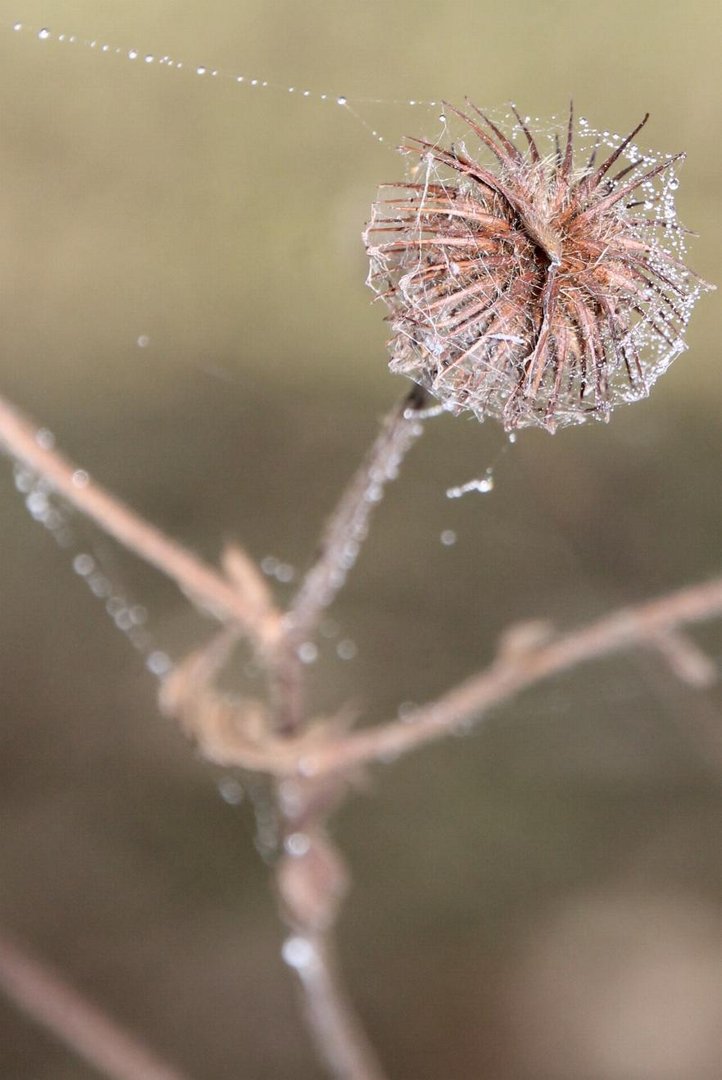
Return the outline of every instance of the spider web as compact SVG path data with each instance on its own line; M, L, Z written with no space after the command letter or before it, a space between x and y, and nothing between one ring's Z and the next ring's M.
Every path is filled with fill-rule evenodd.
M345 144L359 160L371 156L379 180L420 181L426 192L420 201L420 211L431 184L447 184L450 177L431 162L402 161L396 153L397 144L409 133L426 139L434 146L455 145L477 158L481 148L438 97L381 97L346 94L343 87L309 86L245 67L215 66L208 56L178 56L135 43L92 35L87 29L76 33L73 28L16 21L3 26L4 35L35 43L37 49L74 51L98 63L113 63L150 72L163 71L167 78L193 82L199 94L214 94L214 84L237 94L239 125L259 114L299 116L299 142L304 140L304 109L335 124L340 116L349 133ZM444 349L446 333L439 317L427 317L428 297L423 289L409 298L419 315L420 332L402 356L392 340L392 368L427 384L447 409L470 408L480 419L501 414L504 387L496 388L493 395L477 399L455 380L445 386L443 374L437 383L423 376L423 361ZM633 322L630 341L647 356L643 377L632 383L619 377L617 392L622 401L646 396L654 382L685 346L677 333L665 344L651 329L644 311ZM643 186L645 204L642 210L659 216L662 223L655 230L660 248L681 261L685 253L684 233L678 229L673 197L678 183L674 167ZM124 590L107 585L91 572L83 572L91 563L85 558L78 565L94 591L105 592L106 609L117 625L128 621L129 613L140 609L124 596ZM594 127L583 118L576 121L575 142L580 159L601 146L613 151L622 137ZM535 135L546 156L552 158L564 118L531 118ZM625 150L625 159L632 167L629 180L666 159L632 144ZM507 107L492 111L493 119L508 128L511 138L521 146L522 129ZM390 272L378 247L372 251L371 284L381 289ZM480 479L448 491L454 497L469 490L490 491L493 467ZM684 323L703 286L685 287ZM163 675L164 655L154 649L148 653L150 670ZM334 172L310 157L302 162L305 169L325 168L326 182L333 189ZM406 275L421 261L421 244L403 269ZM28 492L37 510L46 492L33 488ZM564 422L583 419L577 407L567 409ZM416 235L420 242L424 237L422 214L418 212ZM683 282L666 263L663 268L680 288ZM137 344L145 349L150 339L143 332L137 336ZM136 634L137 641L151 641L146 629ZM295 166L293 146L289 157L289 176ZM50 505L49 518L55 522L59 509ZM369 204L375 192L369 189Z
M245 116L301 108L327 111L343 118L362 152L373 143L390 161L401 129L395 119L397 114L420 114L425 120L433 116L436 129L442 124L438 102L418 99L349 98L338 90L311 87L266 77L261 73L203 63L198 56L175 56L151 48L112 40L68 27L15 20L0 26L7 45L13 38L24 45L30 43L50 56L56 49L79 58L85 63L120 64L149 74L161 68L169 78L195 83L199 94L214 94L213 84L238 93L240 124ZM150 673L163 678L172 665L171 657L156 645L156 636L149 626L146 606L136 603L123 583L121 565L108 541L52 492L44 480L19 467L15 472L15 483L32 518L44 526L60 546L70 551L74 571L103 606L108 616L145 658ZM294 576L294 569L282 559L268 554L261 562L262 571L285 586ZM342 660L355 657L356 643L340 635L340 627L327 621L323 628L325 638L333 638L335 651ZM147 352L153 339L144 332L136 335L135 346ZM224 378L229 374L209 363L205 369ZM46 428L40 435L51 445L55 438ZM382 130L378 116L392 122ZM313 662L315 655L303 661Z

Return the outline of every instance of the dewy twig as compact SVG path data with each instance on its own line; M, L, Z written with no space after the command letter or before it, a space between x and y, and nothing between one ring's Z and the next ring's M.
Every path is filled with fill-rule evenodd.
M150 524L92 480L85 470L79 469L46 443L37 427L9 402L0 397L0 444L10 455L49 482L57 492L119 542L172 579L191 600L208 610L220 620L233 622L243 629L259 648L263 648L278 635L279 618L275 611L269 611L260 619L256 606L246 598L239 588L191 552Z
M423 429L414 414L422 407L425 397L421 388L415 386L387 416L380 432L358 470L345 490L322 535L318 559L305 576L301 585L289 608L288 619L292 634L299 641L313 633L323 611L332 603L345 581L348 572L356 560L361 545L367 534L369 521L374 508L381 501L385 485L397 477L401 462Z
M377 437L361 465L344 491L323 532L317 559L305 576L290 606L284 622L285 631L275 656L276 729L287 736L299 730L302 720L302 666L298 654L299 647L314 634L324 610L329 607L344 584L349 571L355 562L367 533L372 512L383 496L385 486L395 478L406 455L424 429L416 415L426 401L426 392L416 385L388 414Z
M187 659L164 682L162 706L181 721L210 759L277 777L279 792L289 783L306 785L308 810L301 817L279 807L297 851L300 829L316 837L319 858L308 880L328 917L321 928L303 924L296 894L296 919L290 919L302 948L290 962L298 971L305 992L310 1027L322 1057L338 1080L381 1080L382 1072L338 980L330 945L340 888L335 856L321 841L327 816L337 804L336 781L343 788L361 764L390 760L465 726L531 685L583 663L632 647L645 646L663 655L689 681L709 681L710 665L679 632L693 624L722 615L722 577L608 615L578 630L556 637L543 627L517 629L506 635L492 665L432 703L418 708L403 719L353 733L340 732L338 723L309 725L302 709L297 645L315 630L320 616L341 587L366 532L371 511L419 431L419 399L413 396L393 411L326 528L319 558L304 580L287 616L283 620L253 565L240 550L227 550L224 557L228 580L119 502L66 461L17 410L0 398L0 445L120 542L173 579L187 595L210 610L229 627L205 649ZM263 703L246 702L245 710L217 690L215 681L239 630L255 643L271 687L277 690L275 731ZM26 984L27 1009L82 1053L81 1037L72 1043L51 1006L59 987L33 975L33 967L0 941L0 968L4 957L6 990ZM173 1080L178 1077L162 1071L108 1072L110 1076ZM113 1046L113 1031L94 1025L103 1035ZM22 1005L20 989L13 996Z
M301 983L309 1028L313 1036L320 1058L326 1062L332 1076L348 1080L384 1080L385 1075L375 1053L358 1021L341 983L329 934L317 934L306 938L290 939L286 946L297 950L299 963L294 963Z
M390 760L449 734L482 717L489 710L538 682L592 660L600 659L629 647L648 646L660 652L660 640L684 627L722 616L722 576L636 606L623 608L577 630L527 648L501 649L496 659L487 669L456 687L434 702L418 708L407 714L402 721L394 721L330 741L305 753L297 766L304 775L311 776L337 771L343 772L366 763Z

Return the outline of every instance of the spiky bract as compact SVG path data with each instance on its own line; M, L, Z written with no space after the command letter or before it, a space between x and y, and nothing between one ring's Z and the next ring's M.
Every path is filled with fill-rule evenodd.
M584 119L575 124L572 111L562 134L553 126L544 130L516 112L506 130L469 103L467 112L444 106L465 124L465 137L449 145L412 138L400 149L416 160L408 181L383 185L364 236L371 261L369 283L389 308L391 368L412 378L453 411L471 410L480 419L496 416L507 430L534 425L553 431L559 426L592 418L606 420L616 403L646 396L656 379L685 347L683 334L695 300L707 286L684 266L684 232L675 214L676 164L683 155L667 156L641 151L633 143L647 117L626 138L592 131ZM596 159L602 144L612 151L599 164ZM582 164L574 158L584 148Z

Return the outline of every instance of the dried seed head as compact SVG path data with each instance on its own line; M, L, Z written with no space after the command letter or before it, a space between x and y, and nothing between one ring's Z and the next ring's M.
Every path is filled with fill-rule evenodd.
M684 348L683 334L695 301L709 286L685 267L685 229L678 223L674 203L677 163L683 158L642 151L633 143L647 117L625 138L592 130L583 118L575 123L572 110L563 133L555 125L542 129L517 113L505 118L506 130L469 103L467 114L446 104L445 111L464 121L464 137L447 146L411 138L400 149L415 159L409 181L383 185L363 237L371 261L369 284L389 308L391 369L411 377L453 411L472 410L480 420L494 415L508 431L534 425L548 429L593 418L607 421L615 404L646 397L655 381Z

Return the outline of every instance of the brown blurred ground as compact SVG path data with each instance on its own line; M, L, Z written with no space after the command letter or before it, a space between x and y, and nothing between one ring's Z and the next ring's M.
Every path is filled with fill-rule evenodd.
M303 567L321 520L401 385L385 372L384 326L365 289L360 233L377 184L400 171L393 158L339 109L128 62L7 30L12 20L353 97L513 100L542 115L564 108L570 95L594 124L625 131L649 108L651 145L689 152L679 196L684 221L700 233L692 263L708 279L721 281L718 3L398 3L143 2L100 9L90 2L2 5L1 233L2 387L54 431L65 450L130 502L212 559L225 537ZM718 980L722 900L720 694L682 688L652 657L634 656L583 670L512 704L476 733L386 769L336 823L357 881L342 927L341 942L355 996L394 1080L714 1080L719 1074L722 989ZM223 804L212 773L155 710L153 680L44 531L30 521L6 467L0 481L4 525L0 569L0 920L198 1080L309 1080L320 1076L299 1023L248 807ZM333 616L359 653L342 663L327 643L314 673L320 709L354 698L371 721L393 715L402 700L424 701L485 661L500 630L513 619L544 616L569 626L609 607L713 574L720 564L720 426L719 295L701 301L684 354L646 402L620 411L609 426L524 435L499 461L493 495L448 503L445 488L482 472L504 444L499 430L449 418L432 425L381 509L370 542ZM0 1078L67 1080L94 1075L0 1001ZM148 610L159 646L178 656L207 630L165 583L118 552L117 573ZM410 128L411 110L369 106L368 116L393 141ZM695 635L719 661L722 638L718 625ZM100 540L78 523L80 547ZM459 535L452 548L438 541L444 528Z

